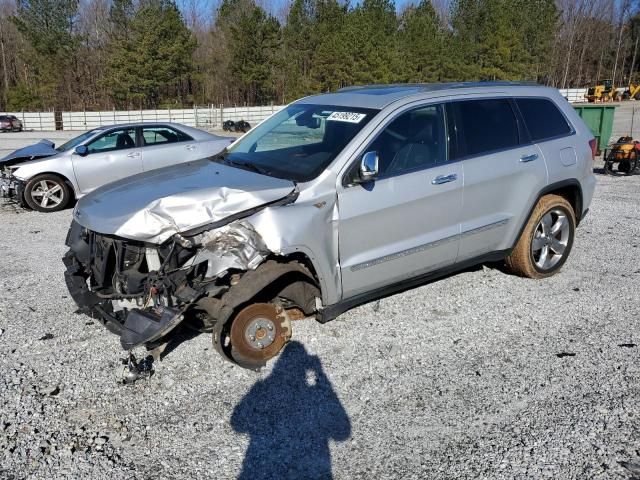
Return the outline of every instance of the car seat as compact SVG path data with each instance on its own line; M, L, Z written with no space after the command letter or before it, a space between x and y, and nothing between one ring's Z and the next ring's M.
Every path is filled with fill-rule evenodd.
M439 116L433 115L422 116L412 122L413 126L418 126L418 131L413 134L405 145L398 150L390 164L386 173L390 174L422 167L433 166L438 162L439 144L439 129L440 123Z
M121 133L117 135L116 142L116 148L119 149L131 148L135 147L135 142L133 141L128 133Z

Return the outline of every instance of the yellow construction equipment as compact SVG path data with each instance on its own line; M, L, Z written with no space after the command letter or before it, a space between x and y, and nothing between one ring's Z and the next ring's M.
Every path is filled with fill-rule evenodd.
M595 102L605 102L614 101L617 95L616 90L613 85L612 80L604 80L601 84L588 88L587 93L585 96L588 102L594 103Z
M638 84L630 83L628 88L626 89L622 95L622 100L627 100L631 99L640 100L640 84Z

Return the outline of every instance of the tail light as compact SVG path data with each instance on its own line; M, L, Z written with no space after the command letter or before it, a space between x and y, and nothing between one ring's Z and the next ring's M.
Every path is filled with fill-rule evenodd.
M592 155L592 160L594 160L594 162L597 155L597 141L594 137L593 139L589 140L589 145L591 149Z

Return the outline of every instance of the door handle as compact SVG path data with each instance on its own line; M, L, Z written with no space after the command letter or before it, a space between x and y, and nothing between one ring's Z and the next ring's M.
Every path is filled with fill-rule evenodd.
M440 175L434 178L431 183L434 185L436 185L448 183L457 180L457 174L451 174L449 175Z
M132 152L128 154L127 153L127 157L132 158L141 156L140 155L140 153L138 152Z
M196 146L194 145L190 145L186 146L186 148L187 150L192 151L196 149Z
M537 159L538 158L538 154L534 154L536 153L529 155L525 155L520 158L520 162L524 163L533 161Z

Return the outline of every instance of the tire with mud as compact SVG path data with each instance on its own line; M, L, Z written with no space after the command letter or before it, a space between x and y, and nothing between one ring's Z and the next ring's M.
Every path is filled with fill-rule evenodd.
M514 274L529 278L543 278L555 274L562 267L569 255L574 241L576 222L574 210L571 205L565 198L558 195L550 194L541 198L532 213L513 251L506 259L507 268Z

